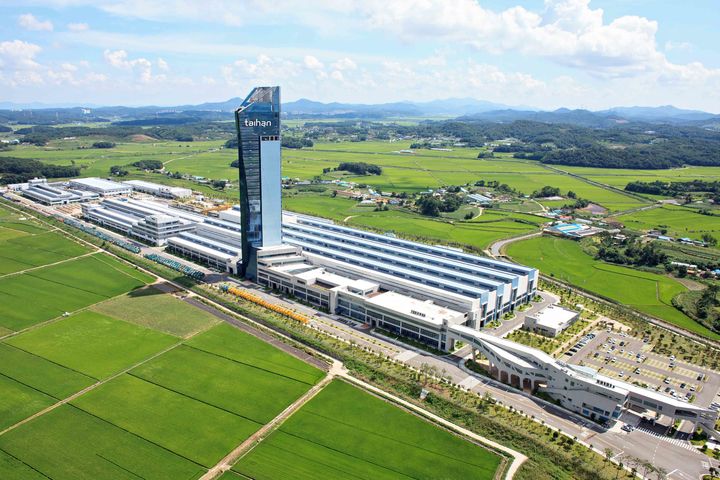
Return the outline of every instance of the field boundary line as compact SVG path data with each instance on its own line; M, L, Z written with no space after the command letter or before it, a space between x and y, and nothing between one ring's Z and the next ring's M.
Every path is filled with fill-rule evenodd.
M14 459L20 463L26 466L30 469L36 472L42 476L50 480L54 480L50 477L39 470L33 466L27 463L21 459L1 448L0 447L0 452L4 453L5 454Z
M211 480L217 478L228 470L241 458L264 440L268 436L278 428L294 413L319 393L335 378L337 371L331 369L325 377L285 409L273 419L262 427L234 449L214 466L209 469L199 480Z
M90 252L84 254L69 258L64 259L53 263L37 266L32 267L19 271L0 275L0 280L9 277L23 274L29 272L47 267L55 266L64 263L89 256L101 253L101 249L96 251Z
M316 383L311 383L294 378L293 377L264 368L244 362L213 352L191 345L183 345L186 347L208 355L223 359L227 361L265 372L269 374L284 378L292 381L306 385L309 387L316 385Z
M157 387L177 395L183 397L229 414L249 421L259 426L263 426L263 423L259 421L222 407L174 389L141 376L132 372L127 372L128 375L138 380Z

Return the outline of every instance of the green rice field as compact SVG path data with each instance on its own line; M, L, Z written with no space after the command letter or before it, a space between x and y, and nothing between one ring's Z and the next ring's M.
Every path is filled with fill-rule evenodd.
M0 326L16 331L108 299L144 285L153 279L147 275L104 254L95 254L15 275L0 277Z
M511 243L507 249L508 256L521 263L538 268L545 274L567 282L608 298L647 314L657 317L693 332L718 341L720 336L696 322L672 306L671 302L673 297L687 290L684 286L672 278L658 274L640 271L595 260L584 252L576 241L553 237L544 236Z
M720 216L701 215L698 210L676 205L664 205L661 207L640 211L614 217L627 227L636 230L645 231L655 229L667 229L667 235L678 238L688 237L693 239L700 240L703 234L708 233L720 239Z
M99 380L124 369L177 342L176 338L156 331L111 318L91 311L85 311L32 330L6 340L7 344L55 363Z
M430 424L344 382L335 380L239 461L232 469L241 476L227 478L282 479L354 478L367 480L411 478L420 479L459 478L493 479L501 459L489 451Z

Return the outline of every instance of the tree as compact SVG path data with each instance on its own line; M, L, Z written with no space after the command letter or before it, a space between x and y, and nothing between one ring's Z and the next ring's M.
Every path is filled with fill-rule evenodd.
M716 238L710 234L708 233L704 233L701 238L703 242L710 246L716 246L718 242Z
M610 461L614 454L614 450L613 449L608 447L609 448L605 448L604 453L606 460L606 461Z
M416 205L419 209L421 214L428 216L439 216L441 209L442 205L442 201L436 197L429 195L425 195L416 200Z
M567 196L568 198L575 199L577 198L577 194L573 191L568 191Z
M105 149L113 148L117 145L113 142L105 141L100 141L92 144L92 148Z
M115 165L110 167L110 174L113 175L121 177L126 176L129 174L128 169L127 171L124 167Z
M531 196L537 198L544 198L556 196L560 196L560 189L556 187L548 186L544 186L539 190L533 192Z
M213 180L211 184L213 188L220 190L224 190L226 186L227 182L226 180Z

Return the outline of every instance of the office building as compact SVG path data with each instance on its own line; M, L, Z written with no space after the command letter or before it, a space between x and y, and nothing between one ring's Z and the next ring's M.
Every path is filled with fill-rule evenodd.
M250 278L255 278L255 253L257 248L280 245L282 240L281 235L281 172L280 111L280 87L257 87L252 91L235 112L236 126L238 138L240 201L243 245L242 250L242 274Z

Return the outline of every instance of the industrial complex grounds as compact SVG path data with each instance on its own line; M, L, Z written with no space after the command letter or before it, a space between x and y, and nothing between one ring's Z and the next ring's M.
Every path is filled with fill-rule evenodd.
M32 175L1 183L0 214L0 480L153 479L570 479L665 478L672 480L700 479L719 465L720 358L720 166L690 166L662 169L619 169L553 164L523 155L531 146L515 137L470 145L456 134L423 134L418 120L324 122L280 118L279 87L259 87L235 110L236 121L201 124L181 139L164 139L154 127L139 132L102 124L41 127L42 142L20 122L0 134L0 181L20 162L36 162ZM42 165L68 168L63 174L45 175ZM694 184L691 194L669 185Z

